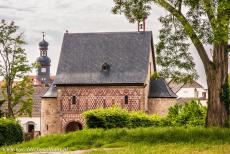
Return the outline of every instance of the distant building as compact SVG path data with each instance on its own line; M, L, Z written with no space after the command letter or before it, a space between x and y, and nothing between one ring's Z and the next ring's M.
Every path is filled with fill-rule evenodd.
M208 94L208 90L206 89L201 85L197 82L196 81L192 81L192 83L185 83L187 84L181 83L176 83L171 80L168 83L168 85L171 89L178 97L178 102L181 103L187 102L194 99L196 100L200 100L201 104L205 106L207 106Z
M55 76L50 76L50 65L51 61L49 57L47 56L48 46L49 45L48 42L46 42L43 34L43 40L39 43L40 55L37 59L37 62L39 65L36 76L30 76L30 77L33 82L33 86L35 91L33 95L33 100L32 117L24 116L19 117L17 118L22 126L25 132L30 132L35 131L39 132L41 127L41 117L40 119L41 113L41 98L48 89L48 88L54 80Z
M118 106L129 111L142 111L151 114L156 113L163 114L167 113L168 107L176 103L176 95L167 85L163 79L154 80L149 76L156 71L155 59L152 36L152 32L109 32L107 33L66 33L63 40L61 52L55 81L43 97L41 108L41 131L42 135L68 132L78 130L83 128L85 124L85 120L82 114L85 111L98 108L106 108L114 106Z

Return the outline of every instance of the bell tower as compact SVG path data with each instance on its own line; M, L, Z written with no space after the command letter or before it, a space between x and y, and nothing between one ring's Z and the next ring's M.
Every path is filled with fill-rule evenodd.
M146 29L146 21L147 17L144 17L143 20L138 21L138 31L145 31Z
M43 31L42 34L43 32L43 38L41 42L39 43L40 57L37 58L37 62L39 66L37 70L37 80L44 84L46 84L46 85L50 83L50 65L51 61L49 57L48 58L47 54L49 43L44 39L45 35Z

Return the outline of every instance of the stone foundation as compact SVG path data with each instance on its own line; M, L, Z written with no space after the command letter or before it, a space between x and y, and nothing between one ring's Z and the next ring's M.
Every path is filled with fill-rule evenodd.
M177 101L176 98L149 98L148 103L148 110L149 108L148 112L149 114L153 114L166 115L168 112L168 108L175 105L176 103L177 105Z

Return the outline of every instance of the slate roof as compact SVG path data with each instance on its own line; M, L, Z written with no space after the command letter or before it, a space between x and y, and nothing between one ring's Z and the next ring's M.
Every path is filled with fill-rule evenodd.
M43 98L57 98L57 90L56 85L52 84L46 92L42 97Z
M47 90L49 88L45 86L34 86L34 91L35 89L33 96L33 103L32 112L32 116L40 116L41 108L41 98Z
M112 32L90 33L66 33L64 37L60 57L57 72L55 83L57 85L81 85L122 84L144 84L147 74L148 68L149 52L151 48L152 44L152 32ZM109 64L109 71L102 71L102 65L105 63Z
M177 98L177 95L169 88L164 79L151 79L150 82L149 94L149 98Z

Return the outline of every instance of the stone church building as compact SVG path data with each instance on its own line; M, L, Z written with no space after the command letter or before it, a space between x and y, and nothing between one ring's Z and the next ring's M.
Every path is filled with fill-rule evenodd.
M43 97L41 104L41 135L56 133L62 133L82 129L86 123L82 114L85 111L97 108L106 108L114 106L118 106L129 111L142 111L151 114L166 114L168 107L176 103L176 95L167 85L163 79L152 80L150 75L156 72L155 57L153 43L152 32L103 32L99 33L65 33L64 35L58 67L55 80Z

